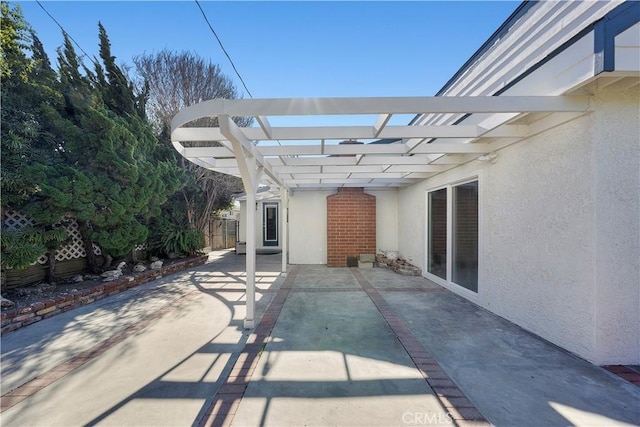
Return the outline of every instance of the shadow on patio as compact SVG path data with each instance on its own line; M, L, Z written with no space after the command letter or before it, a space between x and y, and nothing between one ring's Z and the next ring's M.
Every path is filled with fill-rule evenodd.
M150 425L231 424L240 426L259 425L452 425L451 409L442 405L441 391L457 387L490 422L496 425L639 424L640 389L551 345L422 278L401 276L384 269L363 270L317 266L295 266L285 282L279 275L280 255L259 255L256 281L257 315L264 317L253 334L242 329L244 310L243 257L228 252L212 257L211 262L188 273L175 276L156 292L183 292L178 304L151 305L163 313L158 319L47 387L2 413L2 425ZM425 380L416 366L420 346L428 351L442 368L443 376ZM114 318L130 314L153 301L133 298L112 309ZM46 346L28 349L17 359L37 364L46 356ZM54 341L69 332L67 322L46 336ZM74 339L91 337L93 325L77 326L83 333ZM414 344L406 345L405 336L413 336ZM455 396L447 400L455 406Z

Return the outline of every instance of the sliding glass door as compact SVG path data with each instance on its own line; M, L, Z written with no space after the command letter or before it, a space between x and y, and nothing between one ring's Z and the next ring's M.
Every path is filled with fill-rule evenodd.
M428 206L427 271L436 276L475 292L478 292L478 208L479 204L478 193L478 180L452 185L428 193Z
M451 281L472 291L477 292L478 262L478 181L453 186L453 213L452 242L453 246L452 273Z
M429 193L429 219L430 217L428 232L428 272L446 280L447 268L447 188L438 190Z

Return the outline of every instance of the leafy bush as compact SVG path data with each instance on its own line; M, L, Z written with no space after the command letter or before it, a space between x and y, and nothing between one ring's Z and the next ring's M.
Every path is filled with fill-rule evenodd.
M175 218L174 213L170 208L165 211L163 216L154 218L149 226L150 232L148 242L150 252L159 255L167 255L171 254L180 255L190 255L194 254L204 247L204 237L201 231L189 227L184 220Z
M163 251L167 254L185 254L192 255L204 247L204 238L201 231L194 229L181 229L175 228L173 229L167 230L162 234L160 239Z
M50 251L57 247L68 237L68 233L62 228L56 228L46 231L34 227L31 227L18 230L4 229L0 235L1 261L2 268L8 268L23 269L28 267L37 260L42 255Z

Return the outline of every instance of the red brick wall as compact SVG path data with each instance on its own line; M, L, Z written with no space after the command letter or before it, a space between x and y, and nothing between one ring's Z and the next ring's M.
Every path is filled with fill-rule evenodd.
M356 257L362 254L376 254L376 197L365 193L363 188L340 188L336 194L327 196L327 266L332 267L343 267L347 265L347 257Z

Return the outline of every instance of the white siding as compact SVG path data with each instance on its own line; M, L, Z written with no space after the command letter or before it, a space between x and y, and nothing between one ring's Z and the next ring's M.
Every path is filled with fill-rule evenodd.
M615 39L615 61L616 71L634 71L636 72L640 70L640 42L640 22L618 35Z

